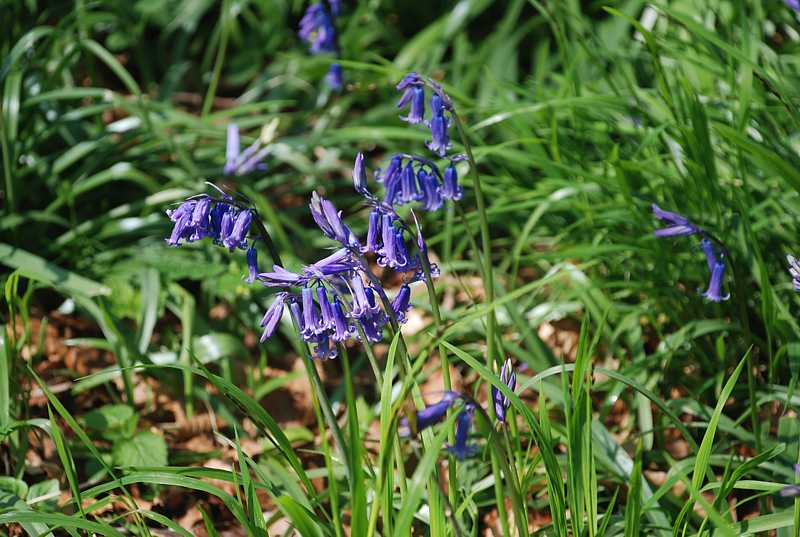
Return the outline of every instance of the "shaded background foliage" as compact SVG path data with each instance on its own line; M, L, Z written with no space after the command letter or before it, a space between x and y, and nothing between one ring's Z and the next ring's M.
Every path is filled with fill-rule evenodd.
M589 315L592 331L602 331L595 362L654 392L673 411L684 416L698 442L731 370L752 346L751 360L724 412L711 457L720 473L730 453L751 456L783 443L786 450L747 476L773 484L791 481L798 450L794 392L798 368L796 302L783 255L797 250L799 204L797 16L781 2L677 1L656 3L657 11L638 0L565 2L463 0L458 2L346 2L338 25L346 85L341 94L331 93L322 82L331 58L310 56L295 33L305 2L184 0L120 2L4 2L0 19L3 172L2 263L46 285L32 299L6 298L12 310L31 305L37 318L58 307L99 325L84 344L111 351L121 363L183 360L187 346L225 375L258 391L262 366L278 364L293 352L290 336L256 347L252 338L270 291L246 286L241 278L243 258L203 244L176 250L163 243L169 231L163 209L215 182L249 197L257 205L289 266L318 257L327 245L313 227L305 204L312 190L324 191L352 220L357 233L365 230L357 196L350 189L349 169L356 153L364 150L373 169L392 152L419 150L427 135L398 121L393 85L409 69L427 73L443 83L466 118L489 208L503 352L537 373L562 362L551 332L576 332L574 323ZM479 228L472 189L468 185L459 209L423 217L431 248L446 274L439 282L450 343L477 357L485 349L485 329L480 320L457 322L480 308L477 261L469 238ZM669 469L673 455L666 448L675 429L642 393L613 378L598 378L592 387L596 417L632 454L643 439L645 468ZM654 239L650 202L686 214L721 238L733 254L726 284L731 301L712 305L698 296L709 276L701 253L693 239ZM226 124L237 121L248 144L274 118L280 119L267 172L222 178ZM626 479L601 465L602 505ZM739 516L775 508L743 497ZM489 511L493 498L480 488L474 513ZM39 415L20 400L12 405L17 419ZM469 388L479 376L464 364L458 366ZM427 328L429 307L421 295L414 300ZM660 506L673 518L680 511L681 499ZM64 367L47 380L79 378ZM411 339L423 347L430 337L423 329ZM621 399L627 420L611 420ZM476 483L488 472L485 467L470 467ZM564 420L559 405L552 403L554 425ZM374 390L363 388L364 402L375 403ZM42 269L25 252L54 264ZM22 477L25 471L11 463L8 474ZM546 505L541 495L530 499L536 509ZM26 377L20 361L11 378ZM103 287L75 279L77 273Z

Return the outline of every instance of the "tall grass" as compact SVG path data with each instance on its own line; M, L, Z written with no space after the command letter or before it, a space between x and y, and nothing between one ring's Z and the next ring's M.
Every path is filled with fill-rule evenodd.
M337 24L346 88L332 93L323 82L331 58L309 55L295 33L305 4L280 0L43 3L11 0L2 9L0 131L3 177L0 237L5 328L0 343L0 524L31 535L222 532L235 526L248 535L432 535L670 535L800 535L800 503L776 494L796 479L792 465L799 462L797 300L784 256L797 251L800 202L798 18L783 2L677 1L346 2ZM166 208L216 182L253 200L286 266L318 258L328 245L307 214L309 193L321 191L342 209L358 235L366 233L365 216L349 180L354 155L362 150L375 160L422 145L428 133L399 121L393 85L411 69L439 80L456 103L460 121L451 131L456 151L472 154L459 168L466 194L456 206L420 217L431 256L443 273L434 286L413 296L414 322L375 347L349 346L334 363L316 364L287 321L265 345L251 344L271 291L243 283L244 256L201 243L169 249ZM461 463L448 453L458 409L418 439L398 437L399 421L425 398L433 402L448 382L482 405L471 439L481 450ZM708 268L694 238L656 239L650 203L684 214L719 238L729 251L725 303L704 301ZM186 453L165 442L165 419L147 388L155 386L187 416L212 412L222 424L213 431L218 453ZM265 172L224 179L225 125L235 120L249 145L272 120L278 121ZM62 348L91 349L114 360L80 374L47 349L52 327L63 340L63 317L89 321ZM294 426L268 398L299 379L307 386L310 419ZM150 502L173 487L186 491L203 516L193 529ZM488 394L493 385L511 400L507 428L495 424ZM498 367L507 356L519 366L516 391L501 384ZM86 399L104 403L91 417ZM227 452L224 468L208 462Z

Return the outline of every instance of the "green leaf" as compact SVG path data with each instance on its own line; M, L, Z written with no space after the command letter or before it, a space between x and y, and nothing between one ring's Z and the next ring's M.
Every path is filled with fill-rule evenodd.
M89 412L82 418L86 427L102 434L104 438L113 439L120 436L131 437L135 430L138 419L134 411L129 405L118 404L116 405L107 405Z
M34 507L38 510L44 509L49 511L53 511L57 509L60 495L60 488L58 479L49 479L30 485L26 501L29 505Z
M216 361L223 358L244 358L248 356L247 350L242 342L241 338L225 333L212 332L202 336L193 338L192 349L197 359L203 364Z
M68 294L78 294L90 297L101 295L108 295L112 292L108 287L64 269L40 257L21 249L4 243L0 243L0 262L12 268L19 270L20 274L27 277L44 283Z
M9 476L0 476L0 491L4 491L14 495L22 499L26 499L28 492L28 487L26 483L20 479Z
M131 438L118 440L114 445L112 451L112 455L115 465L125 468L132 467L165 466L167 463L167 446L163 437L149 431L143 431Z
M278 506L291 522L292 524L302 537L322 537L322 531L313 518L313 514L289 496L282 496L275 499Z

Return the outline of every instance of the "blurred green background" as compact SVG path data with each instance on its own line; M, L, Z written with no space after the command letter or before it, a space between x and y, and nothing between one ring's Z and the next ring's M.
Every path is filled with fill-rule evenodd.
M306 2L171 0L45 2L4 0L0 8L2 196L0 247L8 326L9 419L32 419L43 414L26 399L33 384L25 362L51 383L77 381L68 391L67 409L80 414L87 408L81 397L98 391L97 404L129 402L135 386L114 384L116 365L185 363L189 351L261 400L295 376L264 385L267 366L291 371L294 352L290 329L258 346L256 330L271 292L243 282L244 257L201 242L175 250L164 243L170 228L164 209L213 182L254 200L290 269L318 258L329 245L309 219L306 202L314 189L332 198L357 233L365 233L365 213L351 187L350 171L356 152L364 151L372 170L396 152L421 152L428 133L399 121L394 84L412 69L441 81L467 124L487 200L503 353L536 373L574 358L578 324L588 315L591 331L601 333L594 364L616 371L629 382L600 375L592 387L595 419L616 444L599 447L600 502L620 521L625 507L610 505L610 496L630 475L631 457L614 451L619 443L631 455L641 441L645 469L666 471L689 452L672 451L674 424L642 392L646 390L687 422L699 442L730 372L750 348L750 361L722 415L710 462L722 473L731 454L750 456L784 445L743 476L775 485L791 481L797 456L798 302L786 270L785 253L797 253L800 204L799 19L782 1L680 0L648 4L643 1L345 1L337 25L346 87L332 93L322 80L333 57L310 55L296 33ZM450 343L478 357L485 350L485 327L478 312L482 291L473 239L479 223L471 184L465 182L465 198L455 207L422 218L429 246L444 275L437 283ZM702 253L692 239L655 239L652 202L686 215L724 240L731 253L725 287L732 300L715 305L702 299L708 276ZM274 119L279 120L266 171L223 177L226 126L236 121L247 145ZM44 342L49 322L68 348L95 348L115 358L76 370L48 356ZM492 506L485 466L471 466L463 484L475 532ZM135 376L169 385L189 410L206 396L163 371L147 369ZM429 305L423 291L413 298L420 318L409 339L420 349L431 340ZM4 446L7 475L27 480L24 439ZM771 512L785 505L741 494L737 517ZM377 415L375 390L365 381L359 391L365 432ZM683 502L667 492L659 510L673 521ZM89 325L68 336L58 315L89 319ZM478 373L457 362L463 388L478 390ZM147 424L162 421L151 401L138 409ZM531 495L531 508L547 511L543 494ZM313 432L300 426L296 438L313 444ZM78 452L82 476L92 457ZM555 424L564 418L552 400ZM333 401L345 397L332 385Z

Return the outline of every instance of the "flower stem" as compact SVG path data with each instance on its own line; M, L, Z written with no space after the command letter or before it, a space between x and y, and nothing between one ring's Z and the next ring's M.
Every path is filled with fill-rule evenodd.
M470 174L473 180L473 187L479 219L481 239L483 252L482 263L482 275L484 287L485 299L486 304L493 304L495 296L493 270L491 260L491 246L488 220L485 201L481 187L479 175L471 146L467 138L465 129L460 118L453 108L452 116L469 161L470 167ZM494 363L498 363L495 354L495 345L494 336L496 329L496 318L494 310L490 309L487 314L487 360L490 366Z

